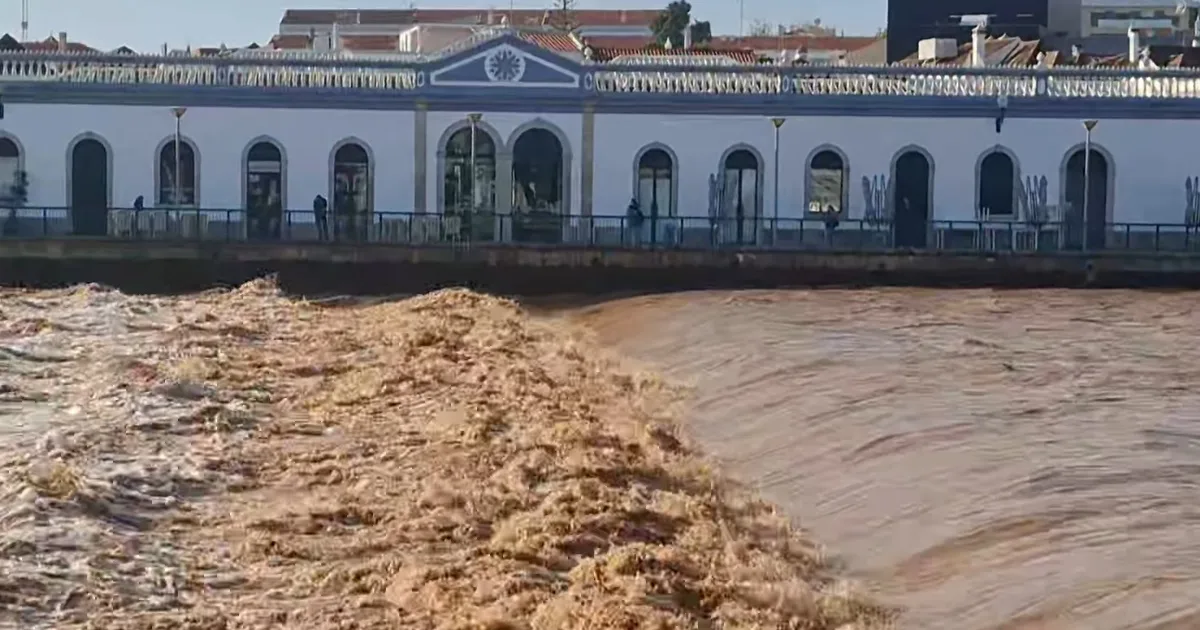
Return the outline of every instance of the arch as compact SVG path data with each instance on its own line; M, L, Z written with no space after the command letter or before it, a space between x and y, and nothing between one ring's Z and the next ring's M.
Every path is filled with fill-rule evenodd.
M25 150L19 139L14 135L6 131L0 130L0 160L9 161L10 170L0 171L0 197L8 198L13 187L16 182L17 172L25 172Z
M107 234L107 222L108 210L113 206L113 168L114 154L111 144L102 136L93 132L84 132L74 137L68 144L66 151L66 197L72 224L72 232L76 234L100 236ZM88 147L87 151L97 147L104 152L104 173L76 173L76 157L82 157L76 150L82 146Z
M250 198L253 192L257 203L264 203L269 197L272 189L278 193L278 209L280 213L288 208L288 156L284 145L274 137L267 135L260 135L247 142L243 149L241 159L241 205L246 217L245 225L249 235L261 238L278 237L282 229L282 217L274 209L264 214L255 214L259 210L251 207ZM260 145L269 145L278 156L278 169L265 169L261 171L251 171L251 158L256 149L265 149ZM257 180L253 189L251 185L252 177ZM271 162L275 160L262 160L262 162Z
M154 186L156 205L169 205L164 198L163 158L168 146L172 146L176 138L173 134L163 138L157 145L154 154ZM192 159L192 198L190 202L180 205L200 207L200 154L197 143L191 138L185 135L180 137L184 147L190 148ZM181 153L181 169L186 168L186 151ZM173 169L173 153L169 167ZM185 193L183 198L188 199Z
M735 221L728 234L739 243L756 242L759 230L762 225L764 210L764 193L765 167L766 163L758 149L748 143L737 143L726 148L721 155L717 164L717 173L726 187L726 203L730 194L728 174L730 158L740 154L752 158L755 172L754 181L755 189L753 199L755 206L751 212L747 214L732 214L735 210L728 208L722 208L722 219ZM744 163L739 170L749 170Z
M328 176L327 201L336 219L339 213L339 179L345 180L352 185L356 185L360 177L366 180L361 182L363 189L355 198L355 214L362 215L349 217L345 227L351 235L362 236L362 232L371 223L374 212L375 190L375 156L371 145L362 139L351 136L339 140L331 147L328 158Z
M678 214L679 161L677 155L670 146L660 142L652 142L640 148L635 154L631 164L632 172L632 192L631 197L639 199L639 204L643 204L643 211L649 214L649 207L644 205L644 200L640 199L641 187L641 165L644 157L651 152L658 151L662 152L670 162L670 174L669 189L670 201L665 216L674 217Z
M931 154L923 147L913 144L902 147L894 153L890 163L889 180L892 184L892 228L894 243L896 247L923 248L927 244L930 222L933 218L933 209L935 174L935 163ZM920 181L898 176L909 168L913 168L915 176L920 177ZM924 177L919 173L923 170ZM918 158L923 162L916 162Z
M975 176L974 194L975 206L978 218L983 219L993 218L1008 219L1018 219L1020 214L1020 203L1017 197L1016 191L1021 180L1021 171L1019 159L1013 151L1005 146L997 144L977 156L974 172ZM1011 184L1008 189L1010 193L1007 211L1003 208L990 208L989 212L985 215L981 209L986 205L984 197L985 193L993 193L985 188L983 179L985 163L992 159L998 159L994 156L1002 156L1006 157L1011 168Z
M841 186L842 190L839 209L843 218L848 217L851 175L849 157L841 148L833 144L821 144L813 149L806 157L804 164L805 173L804 194L804 204L805 214L809 216L824 216L823 213L818 214L812 210L813 194L814 189L813 164L818 157L828 153L837 156L841 163Z
M1106 147L1094 141L1089 144L1092 153L1103 158L1105 171L1103 186L1098 188L1098 184L1092 184L1092 191L1105 193L1103 206L1094 206L1089 193L1089 205L1093 205L1096 210L1094 215L1089 217L1088 226L1088 245L1095 248L1102 248L1106 241L1107 225L1113 221L1113 212L1115 196L1116 164L1114 156ZM1082 214L1068 216L1069 209L1067 205L1076 196L1071 189L1070 164L1072 158L1077 155L1081 155L1088 146L1087 142L1079 142L1066 150L1060 163L1059 176L1059 207L1062 214L1060 219L1068 231L1066 241L1068 248L1078 248L1083 244L1082 225ZM1102 218L1103 221L1092 220Z
M448 126L441 135L436 146L437 150L436 208L439 213L445 213L447 201L446 197L447 171L447 148L451 140L457 133L470 129L471 125L468 120L459 120ZM494 185L496 189L497 204L499 203L501 184L500 179L504 177L503 170L500 166L503 160L501 155L506 149L501 136L498 131L484 120L480 120L476 125L476 133L485 135L491 142L495 152L495 162Z
M572 188L571 188L573 157L572 147L569 138L560 127L545 119L538 117L519 125L509 136L508 140L505 144L505 151L510 158L515 158L515 147L520 138L528 132L537 129L548 131L555 136L561 148L562 168L560 188L562 199L561 217L571 215L572 199ZM515 183L510 180L509 190L515 190ZM501 176L512 178L512 174L511 171Z

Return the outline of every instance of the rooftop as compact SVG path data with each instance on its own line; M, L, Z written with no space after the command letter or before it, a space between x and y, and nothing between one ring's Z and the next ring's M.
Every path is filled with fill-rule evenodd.
M513 26L546 24L562 17L560 11L519 9L510 11L494 9L409 9L401 10L379 9L357 10L323 10L294 9L286 11L280 25L295 26L342 24L388 26L396 25L433 24L471 24L482 25L499 23L500 17L508 17L508 23ZM644 10L627 10L623 9L593 10L572 10L570 17L575 24L586 26L648 26L661 13L662 9Z

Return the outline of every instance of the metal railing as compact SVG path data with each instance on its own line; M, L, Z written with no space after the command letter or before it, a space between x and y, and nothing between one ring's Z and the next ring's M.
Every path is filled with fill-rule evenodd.
M400 212L373 212L351 216L319 215L310 210L249 213L239 209L140 209L120 208L71 211L65 208L24 207L0 212L0 248L4 239L108 239L120 241L346 243L359 245L580 247L605 249L748 250L787 251L818 250L858 251L913 250L969 252L1011 252L1044 253L1085 250L1200 253L1200 227L1180 224L1119 223L1089 227L1086 234L1081 223L1050 223L1039 225L1000 221L940 221L894 225L888 221L845 219L832 228L820 218L711 219L706 217L659 217L633 222L626 216L562 216L550 213L474 214L439 214Z

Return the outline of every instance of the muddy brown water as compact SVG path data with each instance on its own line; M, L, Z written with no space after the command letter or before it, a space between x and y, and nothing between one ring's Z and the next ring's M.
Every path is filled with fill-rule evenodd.
M1195 630L1200 624L1200 294L1194 293L893 290L701 293L623 299L565 311L596 329L603 340L697 388L688 423L695 436L737 476L755 483L887 599L907 607L901 627L955 630Z

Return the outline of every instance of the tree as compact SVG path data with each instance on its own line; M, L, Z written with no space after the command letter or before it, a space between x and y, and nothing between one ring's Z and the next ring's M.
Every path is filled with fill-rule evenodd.
M550 18L550 25L557 30L568 32L574 31L579 25L575 13L578 0L554 0Z
M684 29L690 29L692 42L697 45L711 40L711 25L708 21L698 22L691 24L690 3L685 0L674 0L654 19L651 28L659 45L664 46L669 42L673 48L682 47L684 39Z

